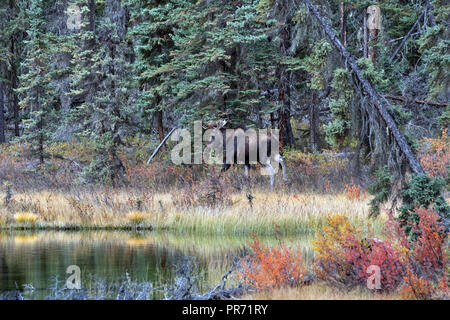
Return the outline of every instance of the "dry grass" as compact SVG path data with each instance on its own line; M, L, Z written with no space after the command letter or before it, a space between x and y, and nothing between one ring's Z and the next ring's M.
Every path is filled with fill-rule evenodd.
M142 225L143 224L148 221L149 221L149 215L145 213L138 211L134 211L126 214L126 219L134 226Z
M32 212L38 219L37 228L127 228L135 219L130 216L130 212L136 212L136 207L139 206L139 221L147 219L155 229L165 229L184 233L221 234L248 235L251 231L263 235L274 234L275 225L279 226L282 234L288 235L303 234L311 234L322 226L328 214L343 214L349 218L352 223L364 229L373 228L375 232L382 230L385 216L372 221L368 217L368 198L350 200L343 194L332 195L314 194L298 194L255 192L252 209L244 192L231 195L232 205L214 207L177 207L173 201L176 194L144 194L130 190L98 190L94 191L79 191L67 194L60 192L38 192L23 194L14 194L12 203L8 208L0 206L0 220L4 220L20 212ZM0 227L14 225L14 219L9 219L9 223L0 223Z
M341 291L337 289L329 287L324 284L318 283L313 283L312 285L299 288L284 288L267 291L261 291L243 296L242 299L247 300L399 300L400 296L396 294L375 294L366 290L356 289L349 292Z
M38 219L36 215L32 213L28 212L21 212L16 214L15 213L14 218L15 222L20 225L25 225L30 226L35 225L38 221Z

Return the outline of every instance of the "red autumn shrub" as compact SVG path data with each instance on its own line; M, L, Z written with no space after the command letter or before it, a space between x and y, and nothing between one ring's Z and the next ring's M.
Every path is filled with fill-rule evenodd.
M380 271L380 287L376 292L394 292L399 289L402 296L406 298L423 299L445 298L450 294L447 277L448 267L448 242L444 227L440 224L438 215L431 209L420 208L414 210L420 219L418 223L412 226L420 236L415 241L409 242L405 232L396 219L391 216L386 225L384 242L374 238L364 237L344 216L331 216L314 242L314 249L316 254L314 268L317 278L324 281L333 286L343 287L349 289L357 285L365 286L368 280L373 280L373 275L367 272L370 266L377 266Z
M414 245L414 260L420 267L422 276L431 279L437 280L442 274L447 263L448 258L445 249L446 234L443 226L438 223L439 216L431 209L420 208L415 210L419 217L419 222L416 228L420 231L420 235Z
M397 250L393 248L392 244L388 241L382 241L375 239L370 239L362 242L360 246L355 245L351 250L347 250L346 255L347 261L352 264L357 271L357 276L360 280L362 284L366 284L373 273L367 271L370 266L375 266L379 268L380 272L379 277L380 287L375 289L379 292L392 292L396 290L400 283L401 283L405 268L401 260L401 256Z
M362 238L360 234L347 218L341 215L332 215L327 218L327 222L317 234L316 238L313 242L313 248L315 252L315 256L314 271L317 278L327 283L328 285L342 289L349 289L359 284L357 271L348 259L349 252L359 253L359 243Z
M402 297L408 299L437 299L448 298L450 294L450 290L448 286L448 279L447 275L448 269L448 253L445 251L448 250L448 238L444 228L439 222L439 218L432 208L417 208L415 211L419 217L419 222L412 227L418 232L419 236L410 247L405 256L407 263L407 268L404 278L403 276L404 283L400 289Z
M447 134L448 129L444 129L440 137L434 138L425 138L421 143L421 147L419 151L419 159L424 169L430 176L434 177L439 176L446 179L448 175L448 169L450 166L450 139Z
M365 286L372 275L367 269L371 266L379 267L380 271L380 288L376 291L381 292L391 292L395 290L401 282L403 277L404 267L401 261L401 256L389 241L382 241L368 237L364 237L344 216L333 216L327 219L327 225L324 226L321 233L314 242L314 249L316 253L315 266L316 276L330 285L342 288L350 289L358 285Z
M254 255L245 257L241 262L242 266L241 277L245 283L257 289L266 289L283 287L288 286L297 286L303 284L305 269L301 255L301 251L297 248L285 247L280 244L279 246L267 247L263 245L255 235L253 235L253 240L248 242Z

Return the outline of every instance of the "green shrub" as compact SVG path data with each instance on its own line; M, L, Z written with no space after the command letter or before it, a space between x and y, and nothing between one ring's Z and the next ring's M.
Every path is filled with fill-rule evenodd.
M380 210L379 205L386 201L387 201L392 188L393 178L390 174L387 165L377 170L375 174L376 178L376 182L368 188L369 193L374 196L370 203L370 216L374 217L378 215Z
M422 207L427 208L432 206L434 211L439 214L441 221L448 221L450 218L450 207L441 194L442 189L447 185L443 178L439 177L432 178L425 174L419 174L417 175L412 175L401 191L401 193L403 204L400 210L399 220L401 225L406 228L405 230L412 239L415 239L418 235L413 229L412 225L418 224L419 220L418 214L414 213L414 209Z

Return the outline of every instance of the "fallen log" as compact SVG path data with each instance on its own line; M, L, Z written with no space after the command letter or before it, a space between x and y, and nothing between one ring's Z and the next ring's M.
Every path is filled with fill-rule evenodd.
M392 134L401 151L405 156L412 171L417 174L424 173L423 169L405 138L396 125L394 120L387 110L392 108L386 100L379 95L368 80L363 77L361 70L353 57L341 43L333 30L326 20L320 15L316 6L309 0L304 0L305 3L310 11L315 17L331 41L333 45L337 48L351 70L355 75L367 95L375 107L378 114L382 119Z

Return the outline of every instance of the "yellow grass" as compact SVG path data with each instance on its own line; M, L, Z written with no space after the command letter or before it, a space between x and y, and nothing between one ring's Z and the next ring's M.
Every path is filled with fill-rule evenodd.
M373 293L367 290L357 289L348 292L329 287L321 283L314 283L308 286L297 288L284 288L267 291L261 291L243 296L242 299L247 300L399 300L401 295L393 294L379 294Z
M254 192L253 208L250 207L246 194L242 192L231 195L233 205L213 208L203 207L180 208L175 206L173 201L177 194L144 194L130 190L80 191L73 194L65 194L61 192L36 192L24 194L14 194L13 203L10 208L0 207L0 219L21 212L24 208L40 217L39 226L49 228L120 228L129 227L130 223L140 223L147 220L155 229L167 229L181 233L224 234L247 235L252 231L262 235L274 234L275 225L279 225L281 232L287 235L311 234L322 226L328 214L342 214L348 217L351 222L365 230L372 227L375 232L381 231L386 217L382 216L375 220L368 218L368 196L358 200L350 200L343 194L301 194L295 195L275 192L267 193L262 191ZM135 208L138 197L140 199L142 212L136 212Z
M126 219L133 225L139 225L149 220L149 215L145 213L137 211L133 211L135 212L130 212L126 214Z
M36 215L32 213L28 212L21 212L16 214L15 213L14 218L15 222L22 225L34 225L37 223L38 219Z

